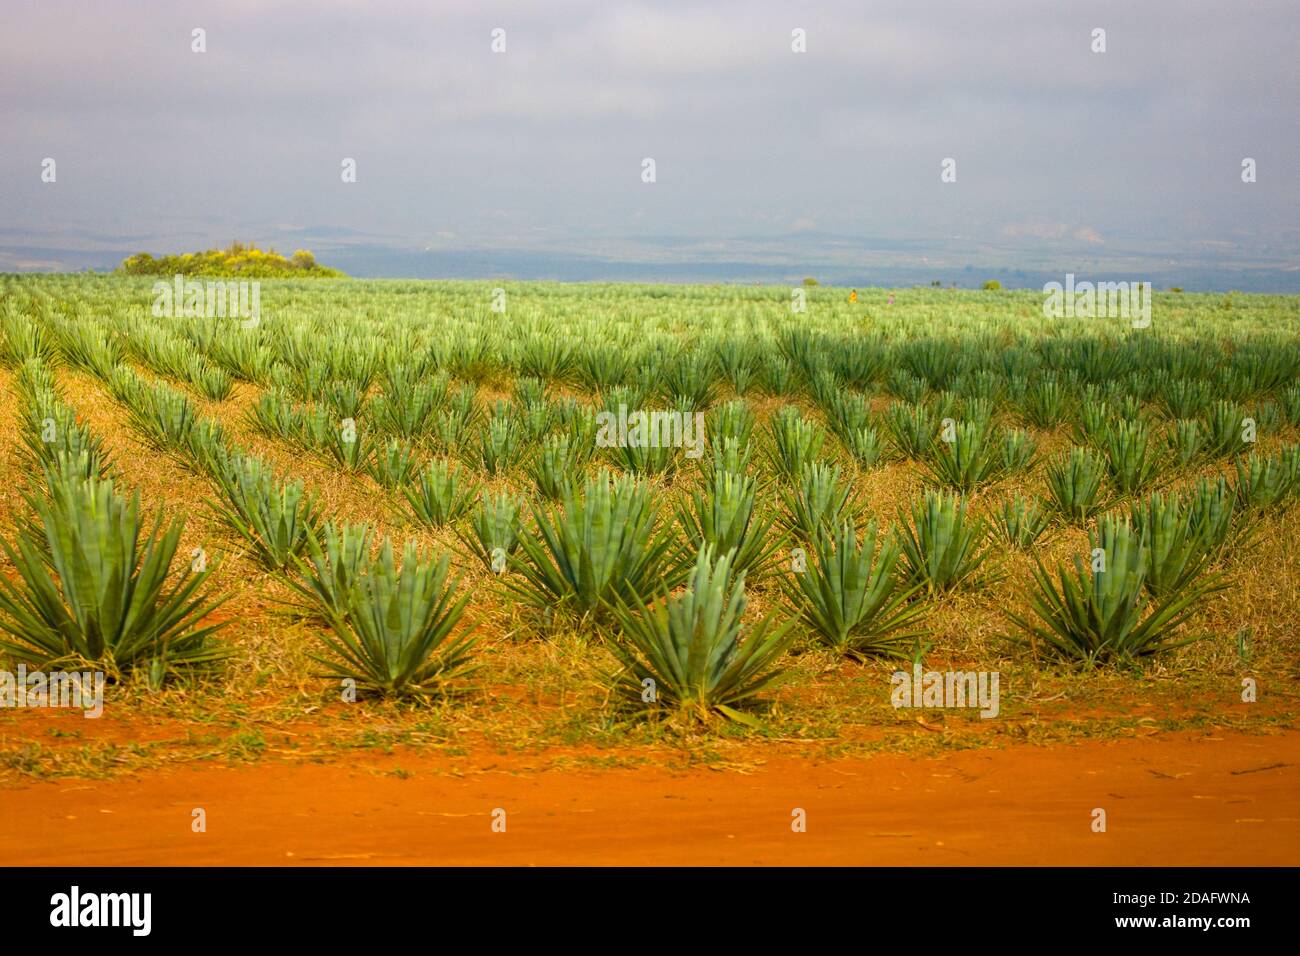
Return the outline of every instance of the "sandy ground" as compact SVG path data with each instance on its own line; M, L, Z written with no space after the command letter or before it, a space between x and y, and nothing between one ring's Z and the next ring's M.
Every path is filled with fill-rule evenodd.
M263 763L237 766L190 766L110 780L32 782L0 791L0 865L783 865L1300 865L1300 731L1264 735L1181 733L1047 748L1027 745L956 752L932 759L897 755L817 762L793 756L770 757L749 772L644 768L632 770L531 771L518 759L487 755L456 759L411 750L334 764ZM1094 808L1106 812L1106 832L1093 832ZM192 831L195 808L206 813L206 833ZM494 811L504 810L504 832L494 831ZM795 832L796 809L804 812L806 831Z

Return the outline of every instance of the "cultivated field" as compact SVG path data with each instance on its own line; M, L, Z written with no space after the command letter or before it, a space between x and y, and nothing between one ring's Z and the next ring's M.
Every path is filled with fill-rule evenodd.
M330 280L262 281L258 316L204 317L160 300L150 277L0 277L0 521L7 547L0 585L0 670L104 672L103 716L32 704L0 708L0 862L853 863L1295 862L1299 853L1300 671L1300 298L1157 292L1147 328L1122 318L1046 318L1037 292L799 288L775 288Z

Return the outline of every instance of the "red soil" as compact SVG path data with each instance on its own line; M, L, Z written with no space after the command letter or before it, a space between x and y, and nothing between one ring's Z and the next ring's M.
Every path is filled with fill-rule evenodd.
M322 865L600 865L721 864L928 865L1294 865L1300 862L1300 731L1265 735L1182 733L1048 748L1022 745L921 758L893 755L824 761L767 753L752 771L694 769L530 770L526 758L481 755L458 757L409 750L390 756L368 754L335 764L262 763L235 767L196 765L110 780L35 782L0 791L0 865ZM206 833L191 832L191 811L206 810ZM1106 809L1107 831L1092 832L1092 809ZM806 810L807 832L792 832L793 809ZM506 833L492 832L493 809L506 810Z

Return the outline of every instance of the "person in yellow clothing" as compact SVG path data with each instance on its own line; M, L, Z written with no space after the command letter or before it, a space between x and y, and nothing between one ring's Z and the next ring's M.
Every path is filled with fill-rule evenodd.
M849 298L849 302L854 304L857 300L857 294L856 290L852 290Z

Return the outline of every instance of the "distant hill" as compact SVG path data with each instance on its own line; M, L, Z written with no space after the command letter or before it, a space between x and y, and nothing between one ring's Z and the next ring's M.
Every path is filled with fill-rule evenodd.
M263 250L234 241L228 248L156 258L148 253L139 253L124 259L118 271L126 274L171 276L180 275L263 278L337 278L346 277L343 272L317 264L312 251L296 250L290 259L272 250Z

